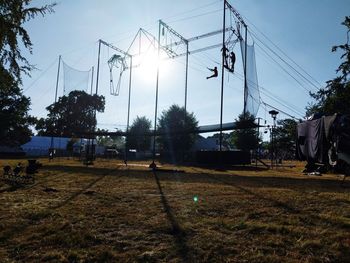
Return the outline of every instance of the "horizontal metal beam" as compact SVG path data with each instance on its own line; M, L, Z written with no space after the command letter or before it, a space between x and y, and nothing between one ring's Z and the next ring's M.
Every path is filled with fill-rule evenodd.
M208 125L200 126L196 129L186 130L173 130L169 132L163 132L158 130L156 133L156 136L172 135L187 134L196 134L214 132L220 132L220 124L215 124L213 125ZM154 136L154 131L137 134L128 133L123 131L110 132L106 131L101 131L99 132L95 132L91 133L85 132L80 132L82 133L77 132L76 135L81 136L93 137L96 136L131 136L129 137L136 136ZM259 127L266 127L255 123L249 123L243 124L235 122L228 123L222 123L222 131L228 131L240 129L251 129Z
M197 40L215 35L222 33L223 33L224 30L220 29L221 30L218 30L204 34L197 36L187 39L188 41L189 42ZM236 31L232 28L234 27L227 27L225 30L225 32L230 31Z
M194 50L189 51L188 53L189 55L201 52L212 49L220 47L222 47L222 43L218 44L217 44L201 48ZM239 40L237 39L233 41L231 41L228 43L234 44L238 42ZM174 58L186 55L186 53L182 53L178 55L174 57Z
M186 40L189 42L190 42L202 39L203 38L210 37L221 33L224 31L221 29L219 30L218 30L207 33L193 37L192 37ZM178 41L170 44L164 47L168 48L179 45L183 43L182 41ZM233 27L227 27L225 30L225 32L229 31L233 31L236 35L236 32Z
M131 57L131 55L124 51L116 47L111 44L104 41L105 40L100 39L99 41L103 44L111 48L120 53L121 53L126 56Z
M206 51L207 50L213 49L215 48L222 47L222 44L220 43L218 44L217 44L201 48L189 51L188 54L190 55ZM171 57L167 57L162 59L162 60L166 60L173 59L178 57L185 56L186 54L186 52L184 53L174 55ZM135 64L131 67L136 68L137 68L141 66L141 64ZM228 42L232 44L233 44L238 42L239 40L237 39L233 41ZM125 67L125 69L129 69L129 67Z
M236 17L239 21L241 23L246 27L247 27L247 26L243 19L237 10L226 0L224 0L225 2L225 4L231 11Z
M169 31L173 34L179 38L186 44L187 44L188 40L184 38L184 37L174 30L168 25L161 20L159 20L159 23Z

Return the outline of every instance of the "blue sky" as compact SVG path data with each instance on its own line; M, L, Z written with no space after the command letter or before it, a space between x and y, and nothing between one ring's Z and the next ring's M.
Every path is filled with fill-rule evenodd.
M77 0L71 1L63 0L58 2L54 14L39 17L25 24L34 46L33 55L28 56L29 61L38 68L30 77L24 77L23 89L32 101L32 116L45 117L47 113L45 107L54 102L58 55L62 55L64 62L79 70L86 70L97 64L97 42L100 38L126 51L139 28L143 28L157 37L158 25L157 19L161 19L186 38L214 31L222 28L222 13L223 1L203 0L181 0L177 1L159 0L147 1ZM324 86L324 82L336 76L335 70L340 63L340 53L331 53L331 46L346 43L346 29L341 23L350 10L350 2L346 0L231 0L230 2L241 14L248 25L250 42L255 40L258 78L259 84L265 91L261 95L262 100L296 117L301 117L308 102L312 101L306 90L316 91L315 87L303 82L289 67L287 71L301 82L302 86L282 70L276 62L283 64L276 56L273 62L259 46L268 51L264 43L291 64L293 63L281 53L280 49L291 58L312 77L311 82L317 86ZM220 47L204 52L189 56L188 109L195 114L201 125L219 123L220 111L220 78L205 80L210 73L205 67L219 66L221 58ZM125 128L127 108L128 74L124 74L121 85L120 95L116 97L109 94L109 75L107 61L114 52L102 47L99 93L106 96L106 112L98 115L98 127L106 129ZM166 66L161 66L159 84L159 114L173 103L184 105L185 61L183 57L166 61ZM141 68L133 69L131 107L131 121L137 116L146 116L153 121L154 109L155 82L156 78L155 72L146 75ZM233 47L238 59L235 74L225 74L224 84L224 123L233 121L243 109L243 82L241 76L243 70L239 45ZM190 50L221 42L222 36L217 35L201 41L190 43ZM265 108L261 105L258 116L271 121ZM63 95L63 78L60 78L58 95ZM33 5L43 5L50 1L33 1ZM279 118L286 118L286 115L280 114Z

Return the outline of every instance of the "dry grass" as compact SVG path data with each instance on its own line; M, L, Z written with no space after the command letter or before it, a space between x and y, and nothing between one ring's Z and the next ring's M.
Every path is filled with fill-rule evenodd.
M1 262L138 262L318 262L350 262L350 183L348 178L342 186L339 177L332 175L311 178L300 173L303 164L298 163L296 167L271 170L239 168L215 170L197 167L175 167L182 171L170 172L174 167L165 165L162 171L154 173L141 166L124 166L119 162L99 161L92 167L85 167L73 160L56 160L50 163L43 159L44 166L36 177L36 185L16 189L0 183L0 254ZM1 160L0 166L17 161Z

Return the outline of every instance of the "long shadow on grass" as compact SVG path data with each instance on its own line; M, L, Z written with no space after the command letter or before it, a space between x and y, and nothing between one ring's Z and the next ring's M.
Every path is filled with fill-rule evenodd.
M0 190L0 193L7 192L11 192L19 190L27 190L35 187L36 186L41 184L58 178L63 176L64 174L55 175L51 174L48 174L48 175L40 177L41 180L36 182L33 184L29 185L25 185L11 186ZM52 177L54 178L51 178Z
M42 168L42 170L52 171L56 171L74 174L79 173L83 174L100 175L108 173L109 174L113 172L111 171L116 171L116 168L105 168L95 167L77 166L57 165L47 165Z
M264 176L242 176L237 173L233 174L219 174L211 175L210 173L200 172L195 174L189 173L182 173L183 176L177 177L175 178L173 173L168 171L164 171L160 170L156 172L161 175L161 178L170 181L180 181L183 183L209 183L204 180L208 174L215 178L227 180L231 181L233 183L245 186L261 187L284 188L296 190L305 190L310 191L314 190L324 192L329 192L333 191L342 192L347 191L350 186L350 181L345 181L342 185L340 180L329 179L307 178L274 177ZM129 169L127 173L123 170L118 171L114 168L83 167L79 166L53 165L49 165L42 168L51 171L59 171L67 173L76 174L76 173L85 174L92 176L99 176L106 173L115 173L112 175L118 175L122 174L132 178L146 180L144 173L148 173L153 171L134 169ZM220 180L217 180L212 183L220 183ZM122 167L121 164L118 168Z
M232 186L245 193L249 195L252 195L256 197L260 200L264 200L268 202L273 204L273 206L284 209L286 212L293 213L300 213L301 211L283 202L272 199L257 193L249 190L243 187L242 187L235 183L229 182L220 178L212 176L208 174L206 175L213 180L219 181L220 182L224 184Z
M215 184L219 183L222 184L223 180L227 182L228 181L236 185L259 188L264 187L292 189L296 191L305 192L315 191L324 192L349 192L350 181L346 181L342 184L341 180L317 178L307 178L303 177L297 178L270 176L261 176L257 175L251 176L242 176L237 173L223 174L213 174L209 172L198 171L198 173L185 173L177 179L170 173L163 173L161 178L170 181L180 181L184 183L208 183L207 175L218 180L211 180L211 183Z
M193 167L215 170L216 171L224 171L222 172L229 171L265 171L269 170L268 168L259 166L245 165L221 165L219 168L218 165L207 165L201 164L203 165L195 164L190 165Z
M299 215L299 220L306 224L310 224L310 222L315 222L317 221L321 223L325 223L328 225L334 226L340 229L350 228L349 224L338 222L329 218L325 218L317 215L318 214L311 214L304 211L296 208L284 202L279 201L265 196L249 190L241 186L236 183L230 182L221 178L215 177L208 174L207 175L210 179L218 181L222 183L233 187L245 193L255 197L259 200L263 200L267 202L272 204L274 207L279 208L290 214L295 214Z
M88 189L95 185L95 184L103 179L108 175L106 174L104 174L96 179L80 190L74 193L68 198L60 203L56 205L49 209L53 209L54 210L60 208L64 206L77 197L83 193Z
M0 239L0 243L3 243L15 236L24 231L29 227L33 225L36 225L39 221L49 217L52 213L53 211L62 207L66 205L74 199L96 184L96 183L100 181L108 175L107 171L105 174L99 176L87 185L80 190L74 193L69 197L58 204L54 206L48 208L31 215L30 216L30 222L20 225L16 225L12 228L8 230L1 233Z
M172 228L171 233L174 237L175 239L175 243L177 251L181 258L183 262L188 262L188 253L189 249L187 245L186 234L185 232L178 223L176 219L173 214L172 210L164 194L158 177L156 173L154 171L154 175L160 195L162 204Z

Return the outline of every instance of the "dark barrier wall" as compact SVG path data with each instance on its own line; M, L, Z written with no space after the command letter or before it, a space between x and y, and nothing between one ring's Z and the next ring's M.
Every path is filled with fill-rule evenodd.
M236 165L244 165L251 164L251 157L249 152L241 151L221 151L223 152L215 151L200 151L196 152L196 159L197 163L205 165L208 164L215 164Z
M5 159L20 158L25 156L25 152L0 152L0 157L1 159Z

